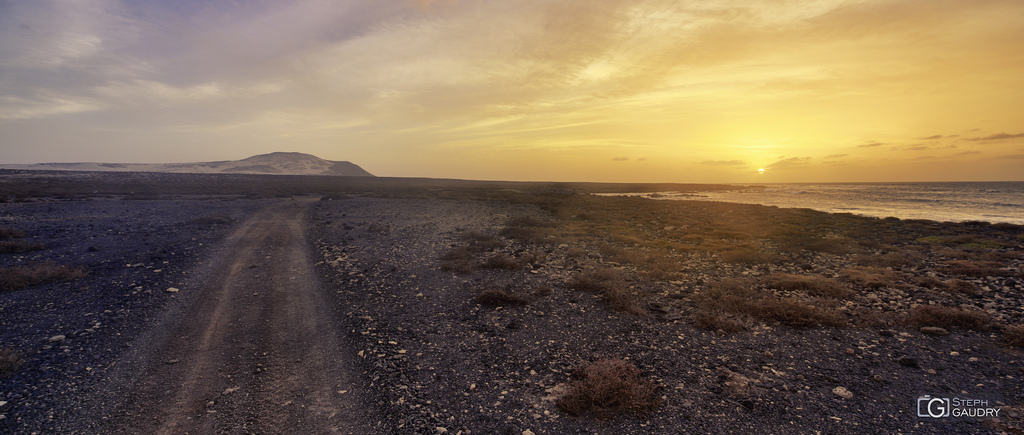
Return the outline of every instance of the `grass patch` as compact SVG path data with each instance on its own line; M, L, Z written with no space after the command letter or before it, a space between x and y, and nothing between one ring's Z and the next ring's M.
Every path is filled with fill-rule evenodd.
M828 297L840 299L850 298L852 292L835 280L819 276L811 276L797 275L782 273L774 273L763 278L762 281L767 287L787 291L803 291L811 295Z
M776 322L792 327L841 326L846 323L841 314L825 307L819 307L794 297L781 298L773 296L764 296L756 289L751 281L742 279L727 279L717 283L697 297L697 302L709 310L745 315L765 321Z
M52 262L47 262L26 266L18 266L7 268L0 270L0 290L16 290L46 283L72 280L82 278L87 275L87 271L82 268L74 268L63 265L59 265Z
M0 348L0 377L11 375L19 368L22 363L22 356L20 352L10 348Z
M0 240L6 240L20 238L25 237L25 233L11 228L4 227L0 227Z
M699 329L715 331L721 331L725 333L735 333L743 331L747 328L743 325L740 321L714 313L701 312L696 315L694 319L694 326Z
M997 276L1005 276L1013 273L1008 271L1003 270L1004 264L990 261L954 260L950 260L943 263L943 268L948 274L974 277Z
M942 327L948 329L954 327L982 332L990 330L993 323L989 313L980 310L956 308L938 305L918 305L910 310L907 319L909 323L918 326Z
M518 295L512 294L504 290L495 290L486 290L477 295L475 300L478 304L495 307L502 306L520 306L527 305L530 301L526 298Z
M193 220L192 223L205 225L210 224L229 224L234 222L234 220L231 216L223 214L213 214L200 217Z
M640 378L640 370L631 363L620 359L601 359L576 370L569 391L564 395L557 399L556 404L560 409L574 416L591 414L599 418L608 418L620 414L633 413L643 416L657 408L661 402L655 394L657 386Z
M900 276L897 272L886 269L874 267L852 267L844 270L841 274L841 279L854 284L871 289L877 289L896 286Z
M1003 331L1003 339L1008 345L1020 348L1024 348L1024 326L1006 326Z
M17 253L41 250L45 249L45 245L41 243L26 242L19 240L7 240L3 241L0 241L0 253Z
M522 266L519 261L505 254L498 253L488 258L482 263L482 267L491 269L510 270L519 270Z
M642 315L646 312L637 302L637 297L627 289L620 271L612 269L600 269L592 272L577 274L567 281L565 286L570 289L599 294L602 301L610 306L615 311L637 315Z

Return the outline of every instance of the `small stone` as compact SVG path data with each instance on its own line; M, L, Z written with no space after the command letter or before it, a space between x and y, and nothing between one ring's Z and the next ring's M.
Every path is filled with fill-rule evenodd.
M960 355L960 353L956 351L951 351L949 355L955 357Z
M178 359L170 359L172 360L167 360L166 359L165 364L169 365L173 365L178 363L181 361Z
M967 361L971 362L975 362L979 361L979 358L975 357L971 357L967 359L969 360Z
M846 348L845 351L846 354L851 356L855 355L855 350L851 348Z
M522 435L536 435L529 429L527 429L522 432Z
M174 287L171 287L166 289L166 292L171 293L176 293L180 291L179 289Z
M448 429L444 427L436 427L435 430L437 434L443 434L448 433Z
M340 390L336 393L340 394L344 394L348 393L348 390Z
M222 395L228 395L237 391L241 388L239 387L232 387L225 389L222 393Z
M922 327L918 330L922 333L927 335L944 336L949 335L949 331L943 328L939 327Z
M903 366L906 367L918 368L920 363L914 358L904 356L898 359L898 363Z
M50 342L61 342L65 341L66 337L65 335L56 335L51 337L47 340Z
M873 376L873 379L875 382L882 383L884 382L884 378L880 375L877 375L877 374Z
M927 373L931 375L936 375L937 373L938 372L934 369L927 369L926 372Z
M832 389L832 393L844 399L852 399L854 394L844 387L838 386Z

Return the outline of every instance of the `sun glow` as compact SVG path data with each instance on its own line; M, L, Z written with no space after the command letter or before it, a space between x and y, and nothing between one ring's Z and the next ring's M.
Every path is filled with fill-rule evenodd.
M757 171L759 175L763 175L765 173L765 169L763 168L759 168Z

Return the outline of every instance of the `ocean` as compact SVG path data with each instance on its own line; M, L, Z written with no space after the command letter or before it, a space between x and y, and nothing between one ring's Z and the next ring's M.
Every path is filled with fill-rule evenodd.
M703 200L768 205L789 208L807 208L834 213L845 213L882 218L893 217L904 219L923 219L947 222L980 221L995 223L1010 223L1024 225L1024 182L938 182L932 183L809 183L748 185L738 190L700 192L692 193L666 192L642 195L660 199L681 200Z

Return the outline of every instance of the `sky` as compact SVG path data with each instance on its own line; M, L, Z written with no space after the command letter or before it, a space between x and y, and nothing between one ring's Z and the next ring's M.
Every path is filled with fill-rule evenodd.
M330 160L348 160L379 176L546 181L747 183L754 182L968 181L1024 180L1024 0L802 0L798 1L578 0L175 0L0 0L0 163L81 162L161 163L233 160L275 151L299 151Z

